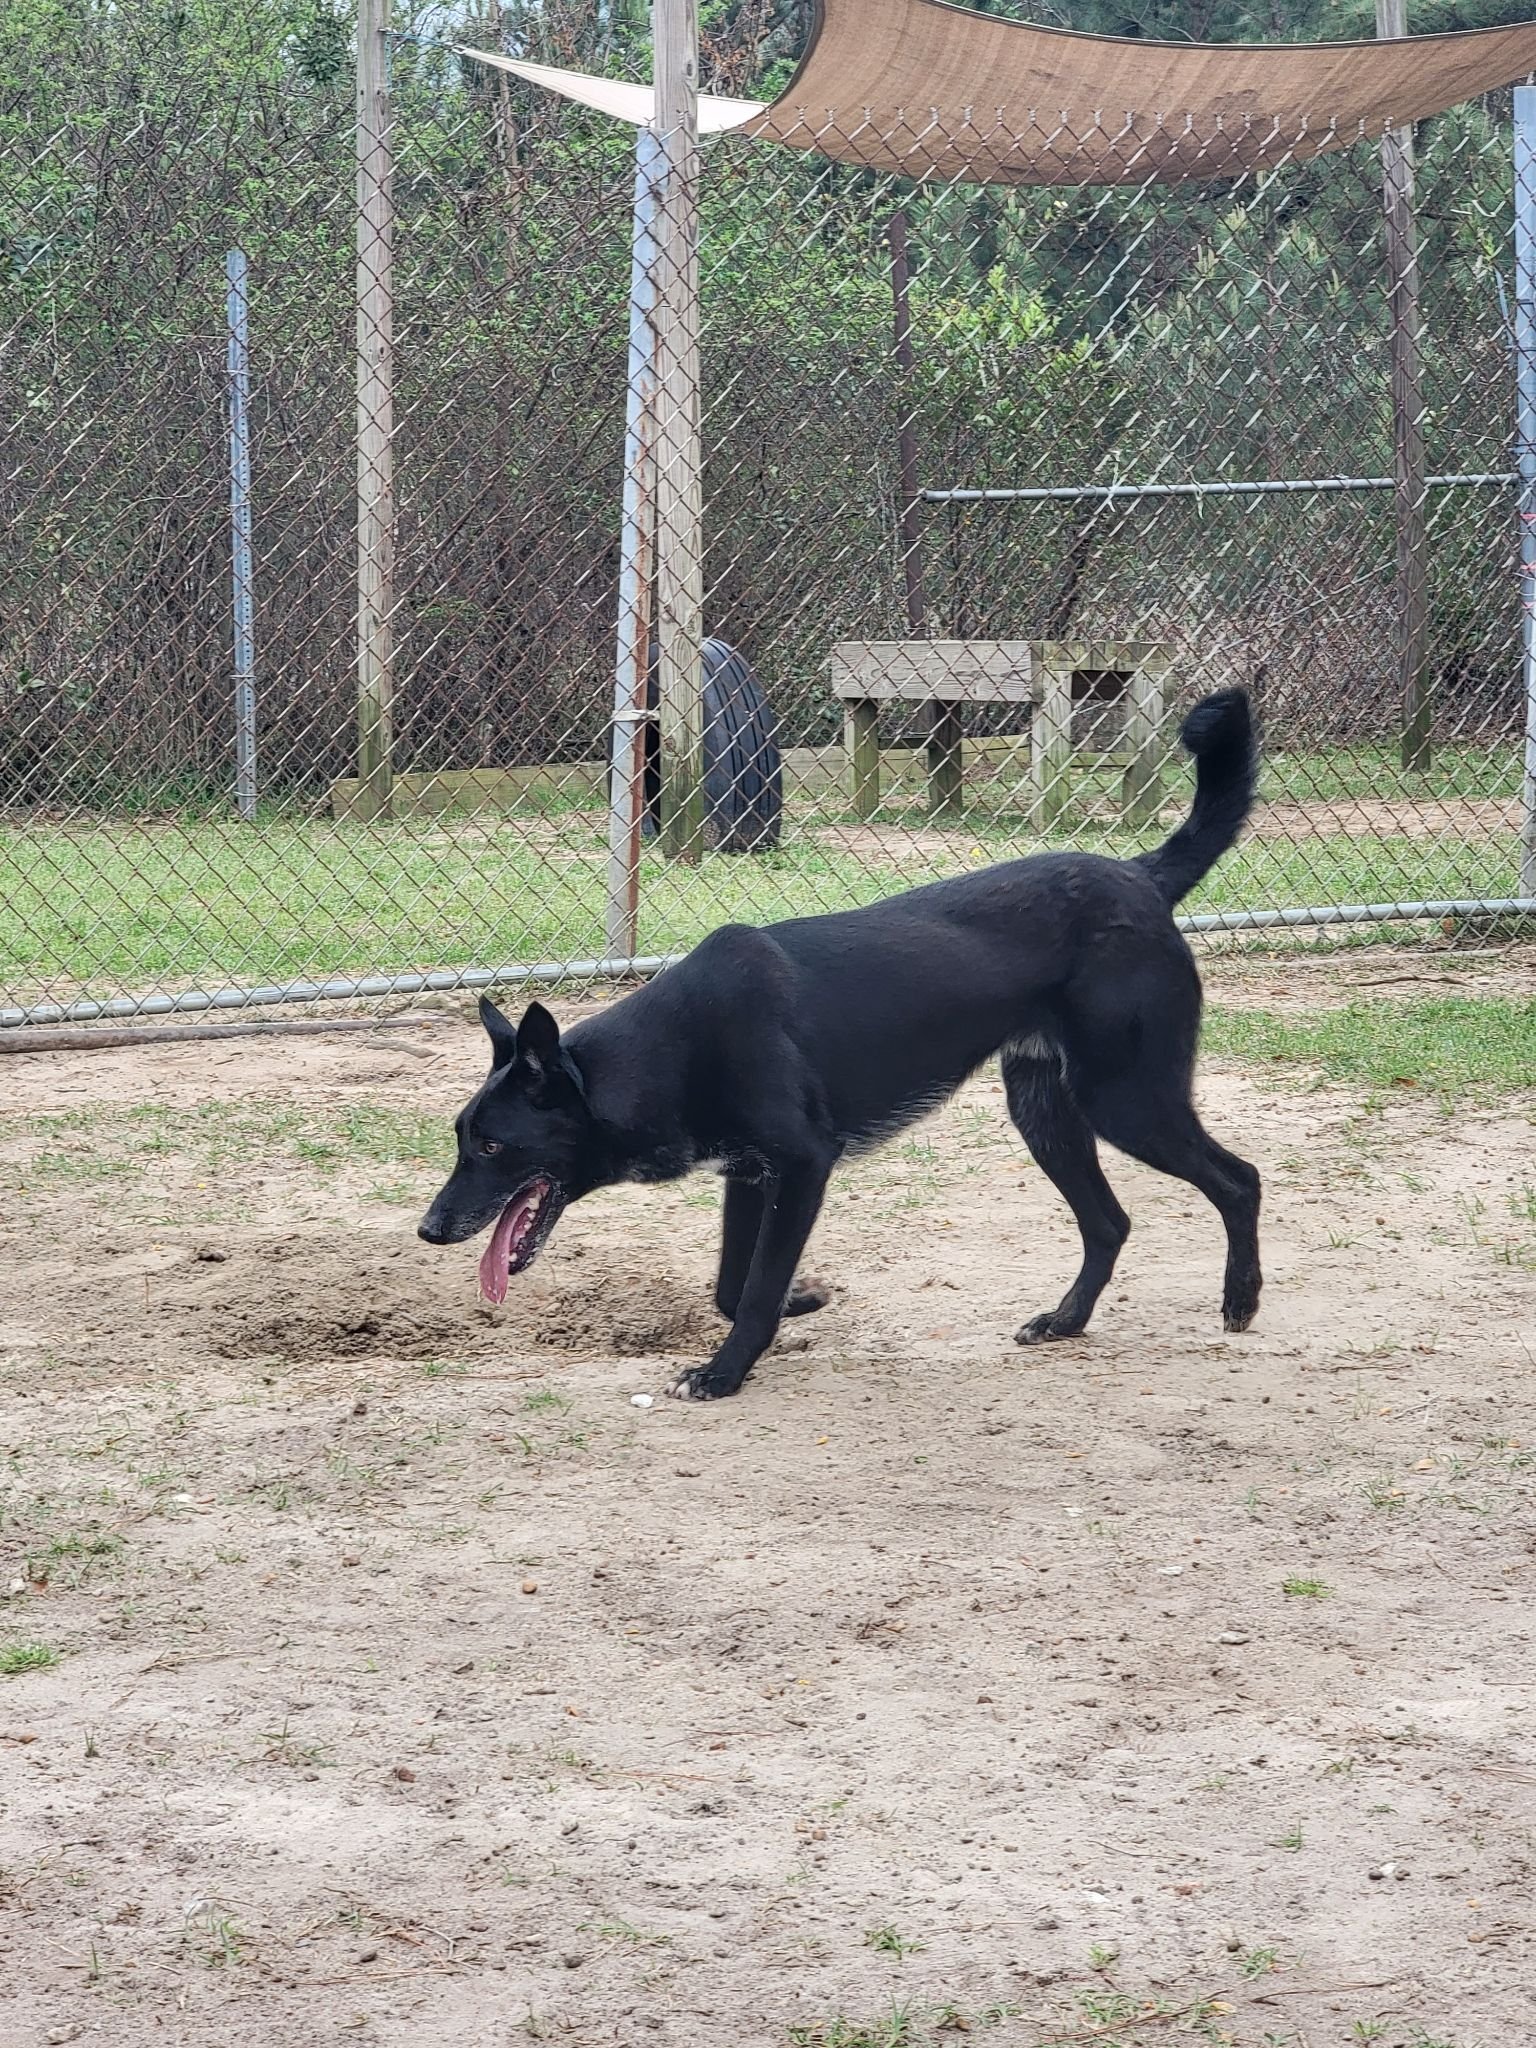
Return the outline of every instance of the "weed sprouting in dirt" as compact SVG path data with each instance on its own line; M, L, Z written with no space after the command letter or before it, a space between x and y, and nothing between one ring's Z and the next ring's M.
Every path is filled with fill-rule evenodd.
M788 2026L785 2037L790 2048L939 2048L941 2044L997 2028L1018 2015L1022 2008L1006 1999L971 2008L949 2001L925 2004L897 2000L875 2016L857 2019L842 2015Z
M879 1953L902 1958L922 1951L924 1944L920 1941L907 1937L889 1923L866 1930L864 1944Z
M232 1916L218 1901L209 1899L195 1903L188 1911L187 1936L200 1961L210 1970L234 1969L247 1961L248 1937Z
M1239 1953L1237 1965L1240 1973L1245 1979L1254 1980L1274 1972L1278 1967L1278 1950L1271 1946L1255 1946Z
M599 1939L632 1947L658 1947L671 1945L672 1937L667 1934L644 1930L620 1919L614 1918L580 1922L581 1931L589 1932Z
M787 2038L792 2048L920 2048L927 2036L919 2032L920 2019L917 2010L910 2006L893 2004L888 2013L869 2020L854 2020L841 2016L807 2025L793 2025L788 2030Z

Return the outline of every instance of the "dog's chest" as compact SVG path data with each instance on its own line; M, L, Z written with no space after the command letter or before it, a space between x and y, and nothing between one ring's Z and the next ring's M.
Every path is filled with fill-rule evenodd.
M655 1146L633 1162L626 1177L632 1181L645 1184L661 1183L685 1177L700 1161L693 1147L682 1143Z
M710 1163L720 1176L740 1181L756 1183L770 1178L771 1170L768 1160L762 1153L752 1148L734 1148L713 1158Z

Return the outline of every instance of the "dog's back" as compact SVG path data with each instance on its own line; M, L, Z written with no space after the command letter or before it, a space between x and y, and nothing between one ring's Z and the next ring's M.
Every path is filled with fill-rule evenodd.
M1181 1067L1191 1058L1199 1011L1198 977L1170 912L1235 841L1252 804L1258 763L1247 695L1232 690L1204 700L1185 719L1181 737L1197 763L1197 791L1188 817L1159 848L1127 861L1063 850L998 864L905 892L855 911L779 923L740 938L759 951L777 1003L785 1001L787 966L792 1032L823 1081L840 1138L857 1144L888 1133L948 1094L1002 1045L1031 1037L1060 1040L1078 1016L1102 1042L1114 1018L1120 1038L1153 1017L1160 1003L1182 1027L1168 1039L1167 1057ZM712 951L723 941L738 972L745 962L736 933L715 935L694 957L701 971L713 972Z

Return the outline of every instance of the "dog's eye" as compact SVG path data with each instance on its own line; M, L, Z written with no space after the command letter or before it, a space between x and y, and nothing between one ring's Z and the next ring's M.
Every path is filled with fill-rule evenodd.
M497 1141L491 1140L483 1140L479 1145L478 1149L482 1156L491 1156L500 1152L504 1147Z

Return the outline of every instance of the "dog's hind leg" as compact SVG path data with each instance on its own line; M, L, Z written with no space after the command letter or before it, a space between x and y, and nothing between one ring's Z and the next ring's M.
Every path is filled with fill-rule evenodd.
M734 1320L763 1221L763 1189L758 1182L727 1178L725 1185L720 1263L715 1295L717 1311L728 1320ZM801 1276L794 1281L781 1311L786 1318L815 1312L829 1301L831 1290L821 1283Z
M1144 1069L1101 1082L1084 1092L1084 1109L1094 1130L1116 1147L1161 1172L1188 1182L1209 1200L1223 1219L1228 1245L1222 1305L1225 1328L1233 1332L1247 1329L1257 1312L1262 1281L1258 1237L1261 1183L1257 1168L1221 1147L1203 1128L1182 1084L1170 1079L1154 1087Z
M1041 1048L1044 1057L1016 1046L1004 1050L1001 1064L1010 1115L1037 1162L1071 1206L1083 1239L1083 1261L1078 1275L1056 1309L1033 1318L1017 1331L1015 1341L1023 1345L1074 1336L1082 1331L1111 1276L1131 1224L1100 1169L1093 1133L1069 1091L1057 1052Z

